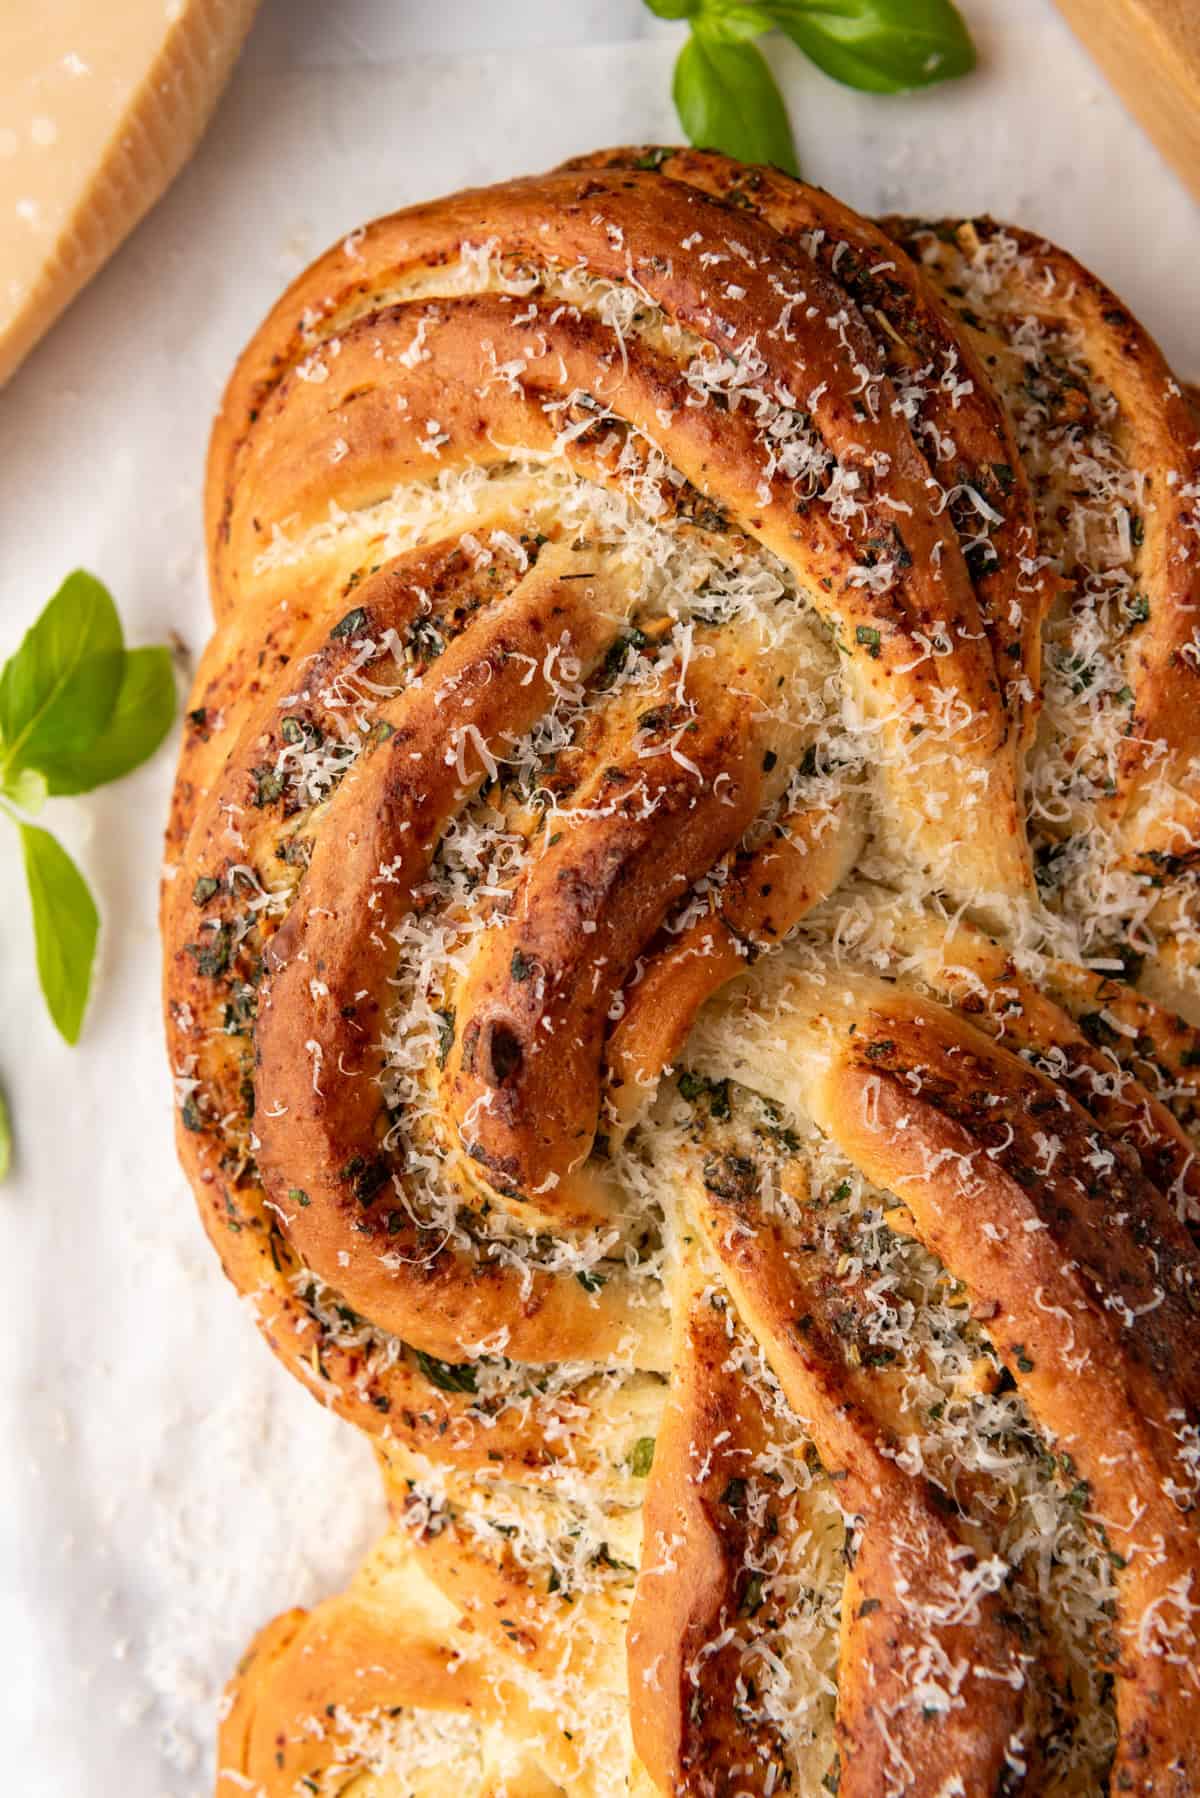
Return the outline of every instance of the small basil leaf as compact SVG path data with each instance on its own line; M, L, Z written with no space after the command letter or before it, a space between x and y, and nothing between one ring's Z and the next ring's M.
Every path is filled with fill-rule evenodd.
M732 41L708 31L699 19L675 66L673 95L680 120L690 141L698 147L718 150L749 163L770 163L794 174L798 170L788 119L778 90L761 54L751 43Z
M689 16L700 8L701 0L645 0L645 3L651 12L664 19L676 20Z
M117 697L105 727L90 747L70 756L46 756L39 763L51 795L80 794L123 776L146 760L157 748L172 725L176 708L176 688L170 652L164 647L145 647L125 653Z
M112 598L102 583L82 570L68 576L0 672L0 739L4 743L3 768L39 767L46 756L66 757L83 751L99 735L113 707L120 682L123 645L121 625Z
M6 776L2 791L23 811L34 816L40 810L47 796L48 788L46 778L41 772L31 769L24 769Z
M26 876L32 905L37 965L41 988L54 1023L69 1044L78 1040L88 996L98 931L98 913L88 887L72 860L51 834L39 827L23 823L20 827Z
M11 1168L12 1138L10 1116L4 1093L0 1089L0 1181L4 1180Z
M877 92L906 91L969 72L975 65L975 50L968 31L952 0L764 0L776 25L829 76L852 87Z
M692 17L693 30L701 29L706 35L732 41L749 40L772 30L775 23L769 4L751 4L746 0L702 0Z

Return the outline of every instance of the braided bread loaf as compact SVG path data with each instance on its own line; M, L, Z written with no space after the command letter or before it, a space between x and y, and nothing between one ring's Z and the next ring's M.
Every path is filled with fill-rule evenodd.
M222 1733L220 1794L810 1794L1184 1794L1200 1791L1196 1070L1200 1065L1200 924L1195 917L1200 451L1190 403L1123 306L1061 250L991 222L874 225L804 184L698 152L610 152L559 172L418 207L354 233L298 279L235 369L212 440L207 505L217 629L198 678L171 819L163 927L181 1153L219 1255L282 1361L377 1442L394 1524L345 1596L271 1624L241 1668Z

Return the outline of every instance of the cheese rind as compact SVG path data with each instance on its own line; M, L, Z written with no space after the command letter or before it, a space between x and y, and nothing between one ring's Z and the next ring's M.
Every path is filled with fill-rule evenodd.
M6 380L58 316L157 200L195 147L223 90L259 0L122 0L119 9L98 8L88 0L20 0L16 17L5 18L0 59L0 385Z

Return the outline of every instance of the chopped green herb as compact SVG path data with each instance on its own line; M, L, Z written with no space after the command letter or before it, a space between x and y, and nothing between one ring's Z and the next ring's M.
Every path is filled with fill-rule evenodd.
M432 662L442 654L445 648L445 641L429 618L418 617L410 627L408 634L408 642L415 656L426 662Z
M357 607L346 613L342 618L328 633L331 640L348 640L364 632L367 625L367 614L364 608Z
M281 727L281 734L283 741L291 745L304 744L311 748L318 748L324 741L324 732L313 722L290 714L284 717Z
M477 1370L473 1363L454 1364L440 1360L419 1350L413 1350L414 1356L420 1370L427 1380L440 1390L451 1393L476 1393Z
M758 1187L758 1167L751 1158L731 1153L707 1158L703 1166L704 1187L716 1196L734 1203L743 1203L755 1195Z
M360 1155L355 1155L340 1169L340 1178L350 1186L357 1200L364 1208L369 1207L390 1178L390 1170L385 1160L378 1158L368 1160Z
M630 1471L635 1478L644 1478L648 1476L652 1467L655 1450L655 1437L648 1436L637 1439L629 1458Z
M728 1080L713 1081L686 1069L679 1075L677 1083L680 1094L689 1104L695 1104L702 1099L707 1099L709 1114L715 1121L727 1121L731 1114L730 1088Z
M739 1615L753 1617L762 1605L764 1593L764 1575L756 1571L747 1579L739 1607Z
M284 776L271 764L257 764L251 771L251 777L254 782L255 790L253 803L257 808L261 808L279 799L283 791L284 783Z
M215 979L225 974L229 967L233 949L233 927L227 922L222 922L216 929L206 934L204 940L187 945L187 952L193 956L197 971L203 977Z

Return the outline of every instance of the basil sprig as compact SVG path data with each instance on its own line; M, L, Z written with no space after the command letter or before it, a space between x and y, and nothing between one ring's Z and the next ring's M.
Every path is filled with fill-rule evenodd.
M672 93L683 129L692 143L757 163L769 163L795 174L797 163L791 128L777 85L754 39L778 28L827 74L848 86L879 93L903 92L967 73L975 64L975 50L966 27L952 0L644 0L656 16L688 22L691 34L677 58Z
M69 1044L78 1040L90 988L99 924L97 906L81 873L53 834L31 822L49 796L81 794L123 776L149 757L165 737L175 714L176 696L170 653L164 646L127 651L119 618L109 591L94 576L80 570L68 576L0 672L0 809L19 831L32 912L38 977L53 1023ZM0 1163L7 1158L8 1128L0 1118Z
M694 26L677 59L672 92L678 116L690 143L721 150L750 164L771 163L792 173L798 172L790 125L780 93L762 55L751 41L724 38L700 23Z

